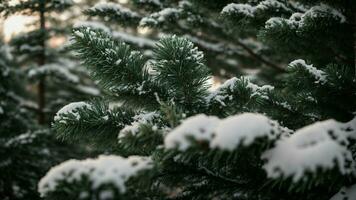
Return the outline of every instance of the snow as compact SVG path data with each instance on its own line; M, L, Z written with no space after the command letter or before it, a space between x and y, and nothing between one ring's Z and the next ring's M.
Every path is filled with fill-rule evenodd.
M256 10L265 10L272 9L276 11L281 11L281 10L285 11L289 11L292 9L290 9L283 3L277 0L266 0L261 2L256 6Z
M134 121L129 125L123 128L118 135L118 137L119 139L123 137L128 133L130 133L134 135L138 133L139 131L139 127L141 124L145 124L150 123L156 118L160 116L159 115L157 112L147 112L145 113L141 113L133 117Z
M313 67L313 65L308 65L304 60L300 59L298 60L296 60L290 63L289 66L291 68L302 67L306 69L310 74L314 76L317 81L315 82L317 83L322 82L320 83L324 83L326 82L326 78L327 76L325 72L317 69L318 68Z
M29 78L35 77L41 75L51 75L58 76L70 82L74 83L78 83L79 81L79 77L74 74L71 73L66 66L64 66L60 64L55 63L51 63L51 64L42 65L42 66L31 69L28 73Z
M185 119L181 124L167 135L164 140L164 146L168 149L176 148L181 151L188 149L191 145L191 140L200 141L205 141L210 143L210 148L215 148L232 151L239 145L248 146L252 144L257 138L262 138L266 137L271 140L275 139L280 136L291 132L289 130L279 126L277 122L271 120L264 115L252 113L244 113L223 119L219 119L214 116L206 116L205 114L201 114Z
M74 31L74 35L75 35L81 38L84 38L84 34L82 32L78 31Z
M201 39L197 37L192 36L187 34L185 34L184 37L185 37L191 41L196 44L200 47L201 47L210 51L221 52L225 52L228 50L224 47L228 45L227 44L221 43L212 43Z
M153 5L161 6L162 5L160 1L158 0L138 0L138 3L144 3L142 4L146 3L155 4Z
M26 132L26 133L21 134L8 140L5 144L4 146L11 147L9 146L16 145L22 145L32 143L33 141L37 136L37 135L30 132Z
M150 48L155 47L155 41L142 37L140 37L128 34L124 32L113 32L113 37L122 40L127 43L134 44L140 47L148 47Z
M322 4L312 7L304 13L300 13L298 12L291 15L289 19L287 19L279 17L273 17L266 21L265 26L266 29L274 28L275 27L282 24L284 22L294 29L301 30L306 26L308 25L307 21L314 18L323 18L328 20L331 18L335 20L339 23L345 23L346 21L346 17L336 9L329 6L325 4Z
M265 22L265 29L271 29L278 26L282 24L283 21L285 21L285 19L277 17L273 17L271 18ZM295 24L291 22L290 22L289 24ZM294 23L294 20L293 21Z
M269 99L267 98L269 97L264 94L268 91L270 91L274 90L274 87L270 85L266 85L260 86L257 85L252 83L249 79L247 79L248 81L247 88L249 88L252 92L251 98L252 97L258 95L266 99Z
M246 86L251 92L251 96L249 97L253 97L257 95L263 98L268 99L268 96L265 94L269 91L273 90L274 88L275 87L269 85L259 86L255 84L254 84L247 78L243 77L240 79L239 79L235 77L232 78L227 80L214 91L211 91L209 95L205 98L208 103L215 101L219 102L224 108L226 105L225 100L227 99L231 101L233 98L232 94L234 93L235 88L236 84L241 83L244 81L247 81L247 86Z
M43 47L39 45L32 46L27 44L24 44L19 47L20 51L26 51L31 52L42 51L43 49Z
M108 2L104 3L105 2L99 2L89 9L89 10L94 12L97 11L103 12L112 11L116 12L116 14L134 18L139 17L139 16L140 15L135 12L131 11L131 10L120 5L120 4Z
M51 192L55 191L60 186L59 183L64 181L70 183L80 182L84 176L89 179L91 185L91 189L95 190L106 184L112 184L118 189L120 193L125 193L126 189L125 182L142 170L152 169L152 160L148 157L132 156L125 158L119 156L107 155L100 155L97 159L75 160L69 160L54 167L41 179L38 185L38 190L42 197ZM107 191L104 191L103 196L109 195Z
M224 7L221 13L224 14L230 14L234 12L236 12L240 14L242 14L249 17L253 17L254 15L254 9L251 5L247 4L241 4L231 3Z
M211 141L215 128L218 124L220 120L216 117L212 116L207 116L203 114L200 114L195 116L187 118L176 128L167 135L164 140L164 146L168 149L176 148L183 151L189 148L191 144L189 139L193 139L196 141Z
M118 59L115 63L115 65L120 65L120 64L122 61L122 59Z
M219 102L221 105L225 107L226 105L224 101L228 98L230 100L234 99L233 98L233 96L229 94L228 93L233 91L236 84L236 83L240 80L235 77L232 78L227 80L214 91L210 91L212 92L207 96L206 101L210 103L210 102L215 101Z
M63 4L72 5L74 2L71 0L57 0L56 3Z
M176 17L180 12L180 10L175 8L164 8L164 9L158 12L154 13L147 17L143 17L140 22L140 26L145 26L153 24L153 25L157 25L161 23L166 22L169 18L174 17Z
M99 96L101 94L100 90L94 87L87 86L83 85L77 85L76 88L78 90L81 92L82 92L89 95L95 96Z
M350 125L340 123L333 120L327 120L309 125L298 130L289 138L277 142L275 147L264 154L262 158L267 160L267 163L262 167L266 170L268 177L274 178L285 177L291 177L296 182L304 178L307 172L316 173L319 169L328 170L338 168L339 172L344 175L351 174L355 165L353 161L351 152L346 147L349 142L347 138L356 133L346 132L344 128ZM353 120L353 124L356 120Z
M255 6L251 6L250 4L239 4L233 3L229 4L222 9L221 14L225 14L230 15L234 13L240 14L246 17L255 17L258 13L259 12L264 11L269 9L273 9L275 11L290 11L290 9L283 3L276 0L266 0L259 3L259 4Z
M114 198L114 195L113 191L109 190L103 190L105 191L101 191L99 197L99 199L103 200L112 199Z
M251 113L245 113L239 115L231 116L222 120L215 129L216 137L215 136L209 145L213 148L217 148L231 151L235 149L239 145L248 146L252 144L256 139L266 137L270 140L276 139L280 135L282 130L279 126L277 122L271 120L267 117L263 115L259 114Z
M333 196L330 200L352 200L356 199L356 184L353 185L348 187L343 187L338 193Z
M61 108L56 114L53 121L61 123L66 123L66 119L68 119L68 117L64 115L74 115L77 120L80 120L80 116L78 112L79 109L85 108L89 109L93 107L89 104L85 102L73 102Z
M13 60L14 58L11 52L11 47L7 44L2 44L0 48L0 52L2 56L4 56L5 59L9 60Z
M89 27L93 29L98 29L103 31L107 33L110 33L111 32L109 28L105 25L102 23L94 21L78 21L80 22L76 22L73 26L73 28ZM84 36L80 36L79 35L77 36L82 37ZM78 32L81 34L83 33Z
M232 91L234 88L236 84L236 82L239 80L235 77L232 78L227 80L219 87L222 88L226 88Z
M346 17L340 12L334 8L330 7L329 5L325 4L322 3L322 4L313 7L305 13L304 17L316 18L319 17L331 17L339 21L339 23L345 23L346 21Z

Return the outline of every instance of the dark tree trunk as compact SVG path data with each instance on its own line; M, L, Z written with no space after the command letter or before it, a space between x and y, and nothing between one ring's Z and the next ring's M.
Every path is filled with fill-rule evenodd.
M40 3L40 29L42 34L40 35L42 36L41 41L42 51L39 56L38 61L39 68L45 64L46 60L45 50L46 46L45 42L46 42L45 36L46 32L45 33L46 28L45 21L45 0L42 0ZM45 97L45 76L42 76L39 81L38 86L38 111L39 109L38 116L38 120L39 124L45 124L45 108L46 104Z
M353 40L354 53L353 51L354 59L354 66L355 80L356 78L356 2L353 2L353 10L352 8L353 12L353 21L352 26L354 41Z

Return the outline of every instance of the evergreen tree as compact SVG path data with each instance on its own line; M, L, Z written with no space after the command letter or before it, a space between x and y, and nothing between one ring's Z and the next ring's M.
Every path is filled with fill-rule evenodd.
M207 54L206 60L214 75L231 77L231 75L249 75L253 77L257 74L259 78L263 77L267 80L272 80L281 73L285 71L284 64L286 61L284 57L280 56L267 45L257 39L257 30L244 28L236 28L220 14L221 10L229 1L206 1L188 0L180 1L158 0L133 0L126 4L114 3L110 2L106 3L99 2L91 8L86 10L85 14L93 18L98 18L102 19L114 29L114 37L118 38L130 44L135 48L152 49L155 42L163 35L170 34L174 34L188 38ZM144 36L137 34L137 29L148 28L150 31ZM270 70L258 70L262 68L267 68Z
M356 183L355 143L356 135L356 85L352 46L352 5L348 5L349 1L308 1L246 1L242 4L232 3L223 8L221 13L232 21L257 32L265 43L276 49L284 50L278 56L291 59L282 80L273 85L258 86L245 77L229 79L214 91L210 91L207 81L210 75L202 53L188 39L174 36L161 39L153 48L153 55L149 58L120 41L101 27L80 27L74 30L72 47L90 71L92 78L109 93L111 98L103 101L81 102L72 103L60 109L56 115L53 127L60 138L71 141L85 141L97 146L106 148L111 155L103 155L96 159L70 160L52 168L39 183L39 192L47 199L246 199L283 199L328 200L355 199ZM209 1L194 1L207 6L216 5ZM128 19L119 11L121 19L129 23L132 16ZM157 5L159 1L136 1ZM327 51L325 46L332 47L334 52ZM342 55L345 59L340 60L337 55ZM289 10L293 5L295 9Z
M8 46L1 43L0 56L0 172L0 199L8 200L29 199L39 199L39 195L36 191L37 183L49 168L55 164L78 154L77 150L72 147L55 140L54 136L50 130L46 129L41 129L34 120L33 107L31 101L27 100L29 95L25 88L25 75L22 70L14 67L13 57ZM69 152L67 148L72 148Z
M61 44L61 41L67 39L67 34L70 33L71 28L70 24L71 20L66 18L65 12L74 4L71 0L53 0L19 1L17 2L7 0L0 2L0 13L4 18L17 14L27 15L38 17L38 20L34 22L30 26L37 27L32 30L16 36L10 41L11 49L14 55L16 62L27 71L28 76L24 78L30 79L32 84L36 85L36 98L37 104L31 108L37 113L39 124L48 124L58 109L69 102L81 99L88 99L91 97L99 95L100 91L94 87L85 70L73 57L72 53L65 49L66 44Z

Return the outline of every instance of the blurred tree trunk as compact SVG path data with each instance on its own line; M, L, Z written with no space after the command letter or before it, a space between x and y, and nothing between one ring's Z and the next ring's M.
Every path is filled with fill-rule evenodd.
M40 45L42 46L42 51L40 55L39 56L38 63L39 67L43 66L45 64L46 60L45 49L46 45L45 36L46 32L45 15L45 0L40 1L40 30L42 34L41 33L42 36ZM39 108L38 116L38 120L39 124L45 124L45 104L46 106L45 97L45 76L44 76L40 78L38 85L38 110Z

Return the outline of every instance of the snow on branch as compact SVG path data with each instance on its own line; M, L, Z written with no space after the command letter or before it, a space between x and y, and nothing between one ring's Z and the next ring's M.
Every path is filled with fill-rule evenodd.
M50 64L42 65L42 66L31 69L28 73L29 78L32 78L45 75L50 75L64 79L72 83L78 83L79 81L79 77L76 75L70 72L68 68L67 67L60 64L54 63Z
M151 159L147 157L133 156L126 158L110 155L106 156L102 155L96 159L76 160L69 160L54 167L41 179L38 185L38 191L43 197L56 190L62 183L73 184L80 184L80 181L85 180L89 180L93 190L98 189L103 185L112 184L118 189L120 193L126 193L126 187L125 182L143 170L147 170L153 167Z
M77 110L85 108L90 109L93 107L91 105L85 102L73 102L61 108L56 114L54 118L54 121L60 123L65 123L69 116L74 116L78 121L80 118L79 111Z
M152 4L158 6L162 6L162 2L161 4L160 0L137 0L138 3L145 4Z
M353 185L348 187L343 187L338 193L333 196L330 200L351 200L356 199L356 184Z
M155 26L159 25L164 22L177 18L180 12L181 12L179 9L175 8L164 8L164 9L158 12L154 13L147 17L142 18L139 24L141 25L139 26Z
M355 163L353 160L351 151L347 147L350 141L348 138L355 137L356 131L356 117L353 121L344 124L337 122L334 120L328 120L315 123L297 130L291 137L277 142L275 147L267 152L261 157L268 162L263 166L270 178L291 177L294 182L302 180L308 172L315 174L319 169L330 170L337 168L341 175L346 175L355 174Z
M18 146L32 143L34 140L38 135L39 134L35 134L29 131L28 132L21 134L9 139L4 145L6 147L12 147L16 145L18 145Z
M346 21L346 17L340 12L334 8L331 7L325 4L321 4L311 8L304 13L300 13L298 12L291 15L289 19L287 19L279 17L273 17L266 21L265 25L265 29L271 29L276 28L283 24L287 24L291 28L300 30L305 27L312 23L317 19L324 19L328 22L334 21L338 23L345 23Z
M258 96L265 99L268 99L268 92L273 90L274 88L275 87L269 85L259 86L253 83L248 79L243 77L239 79L235 77L232 78L226 81L219 87L214 91L213 91L208 95L206 99L208 104L213 104L211 103L217 102L223 107L227 106L227 102L225 101L230 101L234 100L234 93L236 92L237 86L241 85L242 86L248 90L250 94L250 98Z
M220 121L217 117L212 116L208 116L201 114L188 118L182 122L182 124L169 133L165 138L164 141L165 148L170 149L177 148L182 151L188 149L191 145L189 138L198 141L209 141L213 138L214 130Z
M181 151L183 151L191 147L193 140L197 142L207 142L210 144L210 148L214 149L215 148L225 150L232 151L241 145L244 146L250 146L256 139L263 138L267 138L271 141L276 139L285 134L289 134L290 130L282 127L276 122L261 114L248 113L233 116L223 119L219 119L213 116L207 116L203 114L198 115L188 118L182 122L182 124L169 133L165 138L164 142L165 148L170 149L176 148Z
M139 14L130 10L130 9L124 7L119 4L115 3L108 2L106 3L101 2L94 5L94 6L89 9L89 11L94 12L100 12L113 13L124 16L128 18L135 18L139 17Z
M119 138L125 137L126 134L129 133L134 135L138 133L139 131L139 126L142 124L144 124L152 122L154 119L159 117L159 114L156 112L148 112L146 113L141 113L137 115L136 114L133 118L134 121L129 125L123 128L120 132L118 136L119 140L121 139Z
M153 48L154 47L156 42L153 40L147 38L136 36L122 32L115 31L115 32L111 33L113 34L113 38L121 40L126 43L135 45L139 47Z
M291 10L283 3L279 1L275 0L266 0L261 2L257 5L256 6L252 6L248 4L239 4L233 3L229 4L222 9L221 14L226 15L235 15L252 18L255 17L258 13L271 9L279 11L290 12Z
M290 63L289 66L290 69L295 69L300 68L307 71L310 74L316 79L315 83L325 83L326 81L327 76L325 72L321 70L319 70L312 65L308 65L304 60L300 59L298 60L296 60Z
M80 28L89 27L93 29L96 29L101 30L107 33L110 33L111 32L109 28L105 25L102 23L94 21L78 21L80 22L76 22L73 26L73 28Z

